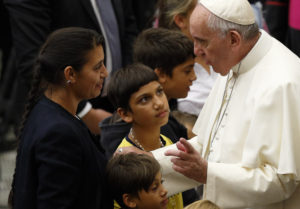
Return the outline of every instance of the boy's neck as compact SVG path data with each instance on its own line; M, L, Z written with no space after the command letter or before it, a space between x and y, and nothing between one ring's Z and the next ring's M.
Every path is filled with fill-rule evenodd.
M132 141L134 143L140 148L146 151L151 151L155 149L160 148L162 145L160 137L160 127L142 127L133 125L132 130L131 128L131 133L129 133L129 137Z

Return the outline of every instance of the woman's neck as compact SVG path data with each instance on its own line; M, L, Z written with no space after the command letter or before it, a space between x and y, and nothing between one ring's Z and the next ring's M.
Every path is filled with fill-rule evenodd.
M45 92L45 96L52 101L60 105L61 106L71 114L74 115L76 114L77 107L79 103L79 100L75 99L72 95L71 93L67 92L68 91L64 88L52 86L49 86Z
M153 128L146 127L142 127L135 125L133 125L133 126L130 133L129 132L129 137L132 141L134 143L140 148L146 151L151 151L155 149L159 148L163 145L162 144L160 137L160 127L151 127Z

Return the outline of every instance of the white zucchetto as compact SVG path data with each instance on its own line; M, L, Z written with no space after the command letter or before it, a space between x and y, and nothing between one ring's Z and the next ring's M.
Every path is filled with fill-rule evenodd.
M238 24L243 25L247 25L254 24L255 22L255 16L252 8L248 0L199 0L198 2L200 3L207 9L215 15L225 20Z

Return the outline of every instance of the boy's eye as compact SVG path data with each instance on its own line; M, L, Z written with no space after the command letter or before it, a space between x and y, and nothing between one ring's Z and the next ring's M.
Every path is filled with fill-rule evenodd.
M157 95L162 95L164 93L162 88L159 88L157 91Z
M151 189L152 191L156 191L158 189L158 185L156 183Z
M140 99L140 103L146 103L149 99L149 97L144 97Z
M185 73L186 75L190 74L192 70L186 70Z

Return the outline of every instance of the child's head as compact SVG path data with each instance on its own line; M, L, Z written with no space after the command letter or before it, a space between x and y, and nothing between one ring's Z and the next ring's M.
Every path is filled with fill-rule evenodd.
M185 207L185 209L220 209L219 207L210 201L208 200L201 200L197 201Z
M122 208L134 208L165 209L167 205L167 192L163 186L161 178L160 166L158 162L153 158L147 155L132 153L122 155L117 155L112 158L108 163L106 171L107 171L108 184L110 188L110 191L113 197L118 203Z
M108 86L108 96L122 118L126 123L138 123L141 125L151 125L156 124L161 126L167 124L169 113L169 109L168 102L161 85L158 81L158 77L151 68L142 64L135 63L135 64L130 65L125 68L118 71L113 75Z
M168 98L168 99L175 98L182 98L186 97L189 90L189 87L196 78L193 67L194 67L194 63L193 42L181 32L160 28L152 28L144 31L137 37L133 49L133 56L135 61L142 63L154 69L159 78L159 82L161 83Z

